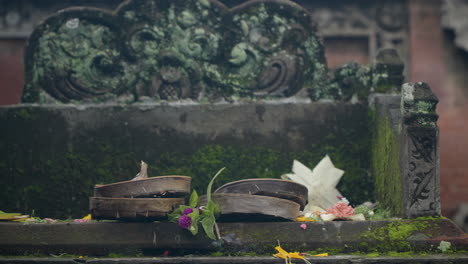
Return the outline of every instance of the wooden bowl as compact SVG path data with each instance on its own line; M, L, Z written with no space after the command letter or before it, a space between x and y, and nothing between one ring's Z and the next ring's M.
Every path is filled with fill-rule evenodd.
M299 204L302 211L307 201L308 193L307 187L292 181L279 179L259 178L255 179L248 179L227 183L216 190L215 193L226 193L247 194L265 196L274 197L293 201Z
M148 178L139 180L119 182L105 185L95 185L94 193L94 197L103 197L126 198L139 198L170 197L179 197L184 196L190 193L191 177L187 176L172 176L161 176Z

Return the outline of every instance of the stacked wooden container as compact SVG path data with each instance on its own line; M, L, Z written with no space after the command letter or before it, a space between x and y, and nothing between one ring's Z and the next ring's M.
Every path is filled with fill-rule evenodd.
M190 191L191 177L185 176L160 176L120 182L104 185L96 185L94 191L94 197L90 197L90 209L93 219L136 220L155 220L165 218L169 212L173 211L178 206L185 203L185 200Z

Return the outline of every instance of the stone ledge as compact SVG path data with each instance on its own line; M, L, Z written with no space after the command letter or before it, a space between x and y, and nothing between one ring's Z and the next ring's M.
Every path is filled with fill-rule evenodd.
M80 259L66 258L62 259L52 258L0 258L0 264L4 264L8 263L15 264L47 264L51 263L56 264L77 264L81 263L98 264L176 264L180 263L201 264L263 264L284 263L284 260L271 257L163 257L159 258L84 258ZM371 258L367 257L344 255L339 256L319 257L313 257L307 258L310 262L315 263L353 264L356 263L364 264L383 263L399 263L404 264L409 263L442 264L449 263L453 264L458 263L468 263L468 256L448 256L436 255L420 257L377 257ZM293 260L293 263L305 263L300 260Z
M143 250L168 250L242 252L251 252L268 255L274 253L274 248L279 241L285 250L298 251L309 251L328 248L344 252L365 251L372 247L377 247L396 241L386 241L375 236L362 236L368 233L390 225L396 221L364 221L362 222L341 222L307 223L307 230L302 230L299 222L231 223L220 223L219 227L222 238L220 241L212 241L203 234L192 236L190 232L179 227L173 223L132 223L110 222L70 223L38 224L0 223L0 237L9 239L0 240L0 254L7 255L24 255L40 253L51 254L64 253L86 255L106 255L113 252L121 254L129 254ZM454 248L466 249L468 244L468 236L449 220L443 218L430 220L405 220L409 225L417 221L425 221L428 227L423 230L419 229L406 238L405 243L409 243L414 250L434 250L442 240L451 242Z

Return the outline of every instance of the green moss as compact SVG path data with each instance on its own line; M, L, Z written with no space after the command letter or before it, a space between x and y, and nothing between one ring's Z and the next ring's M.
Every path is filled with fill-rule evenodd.
M215 187L236 180L250 178L279 178L282 174L290 172L293 160L296 159L311 167L315 166L325 154L329 153L337 166L347 170L346 180L339 186L351 201L358 203L371 199L372 189L372 183L361 180L366 168L358 168L362 164L349 158L358 155L353 153L356 149L345 150L345 144L334 149L329 144L315 147L313 152L306 151L295 153L282 151L259 147L249 147L210 145L203 146L190 155L173 152L164 152L155 160L147 161L150 165L149 176L164 175L185 175L192 176L192 188L201 194L205 192L206 187L214 172L223 167L228 167L216 183ZM94 184L104 184L131 179L138 171L138 163L139 159L136 153L117 150L106 144L100 144L97 157L86 156L82 153L70 152L62 154L44 161L35 162L34 184L18 182L3 187L3 193L8 199L2 201L2 206L5 210L29 213L34 209L37 216L59 218L79 218L88 213L88 197L92 196ZM18 170L13 174L20 178L26 178L29 172L24 170ZM8 172L10 161L6 161L4 166L0 166L0 172ZM355 192L356 187L366 191ZM28 166L18 164L19 168Z
M417 218L410 220L396 220L385 226L371 230L361 235L361 239L376 242L372 247L368 248L369 251L388 252L409 252L414 250L410 242L413 235L418 234L430 234L431 228L433 228L438 218Z
M375 180L375 186L377 197L377 201L381 202L381 207L389 209L393 215L402 216L404 211L403 197L402 182L399 164L399 137L398 132L393 129L388 118L381 116L376 117L374 112L371 111L375 129L374 131L371 149L371 163L372 173Z
M25 120L30 120L34 119L34 112L29 110L29 109L24 108L17 111L17 116L22 119Z

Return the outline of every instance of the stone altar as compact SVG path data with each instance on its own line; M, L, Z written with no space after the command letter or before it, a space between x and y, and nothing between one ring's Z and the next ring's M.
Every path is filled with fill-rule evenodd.
M438 185L439 179L438 134L435 110L437 100L427 85L420 83L402 85L404 65L394 50L380 50L372 66L348 64L332 72L327 69L321 40L315 30L312 16L299 5L284 0L252 1L230 9L215 0L171 1L167 0L135 1L129 0L113 12L99 9L75 8L62 11L44 21L30 36L25 56L27 81L22 105L0 107L0 120L4 125L0 133L0 171L7 183L1 193L2 209L28 211L35 209L40 216L80 216L87 210L87 198L94 184L129 179L135 174L138 160L143 159L156 165L150 175L183 173L194 177L194 188L205 186L212 172L223 166L234 167L225 181L251 177L277 177L288 170L293 159L300 159L311 165L328 152L347 173L340 190L352 201L356 203L374 199L374 187L376 200L399 217L440 216ZM453 236L463 242L462 233L453 231Z

